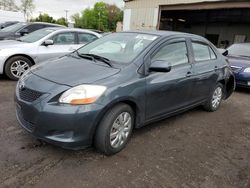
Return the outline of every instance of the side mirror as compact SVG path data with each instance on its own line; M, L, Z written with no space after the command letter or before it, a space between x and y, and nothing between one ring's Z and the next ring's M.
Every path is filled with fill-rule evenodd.
M54 41L52 40L45 40L43 43L44 46L49 46L54 44Z
M223 56L227 56L228 54L228 50L222 49L223 48L218 48L219 53L223 55Z
M172 67L171 68L171 64L165 61L161 60L155 60L157 61L153 61L150 66L149 69L150 72L170 72Z
M228 50L225 51L221 54L224 56L228 56L229 53Z
M28 29L24 29L20 31L20 35L23 36L29 34L29 33Z

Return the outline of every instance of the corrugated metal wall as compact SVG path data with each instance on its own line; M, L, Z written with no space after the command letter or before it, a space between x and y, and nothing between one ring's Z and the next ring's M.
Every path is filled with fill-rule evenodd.
M129 29L132 30L155 30L157 27L158 14L159 10L159 5L171 5L176 4L193 3L197 3L205 1L203 0L134 0L132 1L126 2L125 7L125 9L131 9L130 25ZM205 0L208 1L219 1L217 0ZM128 21L127 19L126 22Z

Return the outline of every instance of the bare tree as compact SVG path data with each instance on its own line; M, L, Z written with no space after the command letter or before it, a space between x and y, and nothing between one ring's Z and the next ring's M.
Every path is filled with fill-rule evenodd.
M17 11L19 9L15 2L15 0L0 0L0 9L10 11Z
M33 0L21 0L21 6L20 8L23 13L26 20L30 20L28 19L32 16L33 10L34 12L35 6Z

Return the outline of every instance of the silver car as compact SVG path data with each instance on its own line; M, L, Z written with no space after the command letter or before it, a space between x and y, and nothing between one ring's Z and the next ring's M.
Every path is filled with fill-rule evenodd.
M27 70L33 65L37 63L45 61L49 59L62 56L72 52L77 49L84 45L93 41L103 36L93 31L88 30L67 28L46 28L34 32L21 38L16 41L14 40L10 40L0 41L0 74L4 74L8 76L11 80L18 80L23 73Z

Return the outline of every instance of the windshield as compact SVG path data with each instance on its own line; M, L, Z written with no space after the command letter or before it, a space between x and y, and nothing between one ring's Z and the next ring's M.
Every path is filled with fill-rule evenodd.
M32 43L37 41L43 38L54 31L53 29L43 29L41 30L40 30L33 32L32 33L27 35L20 38L19 40L23 42Z
M242 56L250 57L250 45L242 44L234 44L227 49L228 51L228 53L229 55Z
M92 54L107 58L108 59L113 62L125 63L129 63L130 62L151 43L159 37L155 35L146 34L134 33L115 33L106 36L95 41L85 46L78 50L79 55L80 54Z
M5 28L0 31L1 32L16 32L28 24L26 23L19 23L15 24L11 26Z

